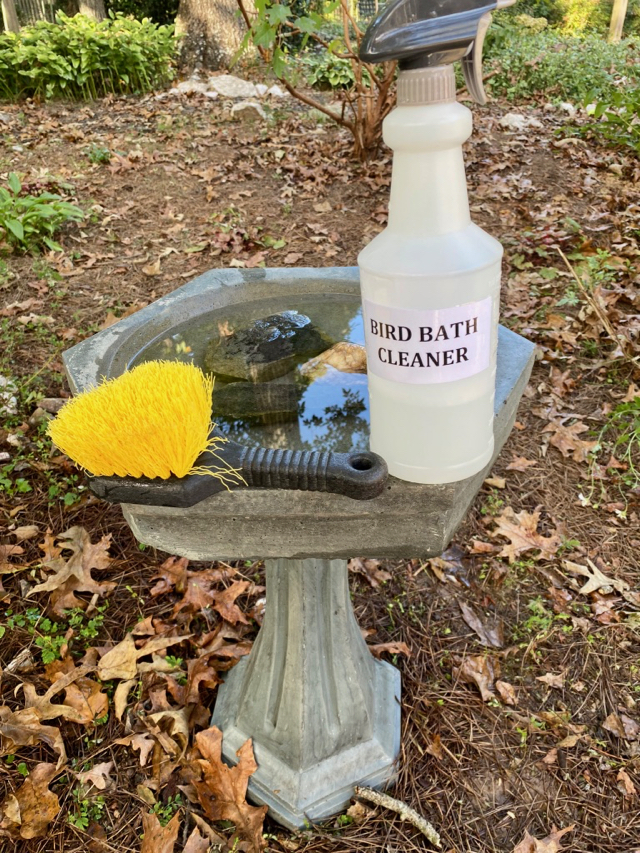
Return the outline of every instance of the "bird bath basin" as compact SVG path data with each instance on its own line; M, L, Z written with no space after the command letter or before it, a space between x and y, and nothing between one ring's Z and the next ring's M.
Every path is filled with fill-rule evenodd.
M291 829L333 815L349 802L355 785L381 786L392 780L400 745L400 672L371 656L355 621L349 596L346 560L354 556L403 558L435 556L444 551L492 465L484 471L459 483L429 486L389 478L382 493L370 500L355 500L342 494L272 488L240 488L215 494L187 507L122 503L123 513L135 536L144 543L193 560L266 558L267 606L264 622L251 654L233 669L219 692L212 720L223 732L223 755L232 764L243 741L252 736L258 769L249 782L250 797L269 806L271 816ZM246 322L292 310L305 314L328 340L362 343L358 272L354 267L321 269L213 270L67 351L64 360L72 391L78 392L148 359L175 358L203 363L212 340L219 341ZM223 374L215 383L220 399L215 417L223 433L244 444L288 450L360 452L368 449L368 405L365 375L328 370L312 381L295 372L302 356L277 375L260 375L258 393ZM533 362L534 345L502 327L499 335L494 427L496 456L510 432Z

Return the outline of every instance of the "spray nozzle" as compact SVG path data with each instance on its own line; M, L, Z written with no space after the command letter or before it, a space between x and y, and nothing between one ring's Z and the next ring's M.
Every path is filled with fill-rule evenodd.
M367 62L377 63L398 59L402 70L444 65L461 59L467 89L474 100L481 104L486 103L482 74L482 53L484 38L491 22L491 14L494 10L512 5L517 0L398 0L386 8L369 26L360 47L360 58Z

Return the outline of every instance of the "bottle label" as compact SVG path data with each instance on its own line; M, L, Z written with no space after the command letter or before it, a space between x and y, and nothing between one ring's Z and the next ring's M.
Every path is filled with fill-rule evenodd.
M444 309L422 310L382 306L365 299L363 302L368 371L384 379L411 384L429 384L453 381L473 376L489 367L491 353L492 297Z

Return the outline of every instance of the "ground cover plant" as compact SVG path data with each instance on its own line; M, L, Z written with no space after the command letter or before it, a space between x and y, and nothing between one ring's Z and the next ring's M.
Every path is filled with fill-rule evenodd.
M0 97L7 100L68 98L83 100L114 94L142 93L165 85L172 77L172 61L175 49L172 25L157 25L148 20L139 21L119 13L99 23L83 15L69 17L59 11L54 24L44 20L20 29L20 33L0 32Z
M60 352L209 269L348 265L386 222L390 168L388 151L364 165L352 160L350 135L282 98L265 122L248 126L230 118L230 102L193 93L156 99L139 97L85 103L2 105L2 186L14 172L30 195L71 186L75 205L92 214L55 232L61 250L0 252L0 835L3 853L203 853L207 850L327 853L431 849L419 831L392 811L357 798L336 820L294 835L267 820L260 827L243 797L230 805L216 786L217 739L209 714L223 673L249 651L263 616L264 574L261 561L191 563L137 544L117 508L90 497L82 473L49 443L46 422L69 394ZM638 401L640 168L633 152L568 133L566 112L496 100L474 113L475 130L465 152L473 218L505 245L501 322L537 343L538 357L511 436L451 547L440 558L386 561L353 554L349 576L357 616L373 650L402 669L403 737L396 796L436 826L445 851L488 853L633 853L640 837L640 579ZM500 121L514 109L540 124L523 135ZM214 803L235 808L236 821L221 820ZM238 774L247 781L249 755Z

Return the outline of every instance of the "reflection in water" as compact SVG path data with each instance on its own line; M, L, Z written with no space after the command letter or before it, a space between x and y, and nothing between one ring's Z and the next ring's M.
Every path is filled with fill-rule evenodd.
M301 373L302 358L287 374L267 382L230 381L217 377L213 398L213 418L223 433L244 444L290 449L348 451L368 449L369 423L367 379L365 374L345 373L330 366L311 375ZM154 359L189 360L202 367L207 349L232 330L241 330L259 319L287 310L301 311L330 340L364 344L364 335L359 301L343 295L328 295L297 299L270 299L215 311L166 332L138 354L131 365Z

